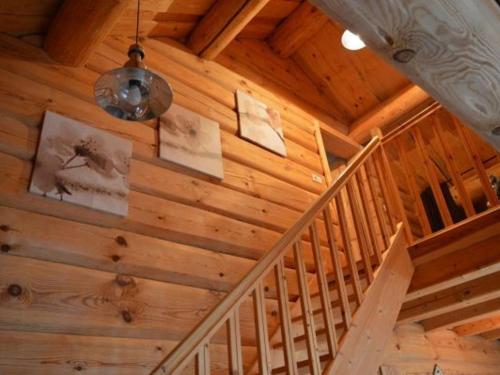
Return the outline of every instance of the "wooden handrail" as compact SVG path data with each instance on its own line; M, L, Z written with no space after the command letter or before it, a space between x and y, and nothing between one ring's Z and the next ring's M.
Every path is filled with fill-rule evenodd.
M322 213L351 178L378 147L381 142L380 136L374 136L370 142L356 155L352 159L344 170L330 187L322 193L318 199L310 206L296 223L282 236L268 253L263 256L251 270L220 303L216 305L206 317L192 330L190 334L151 371L151 375L156 374L159 370L163 374L175 374L199 353L200 348L206 343L208 338L212 337L231 317L235 308L239 307L246 297L253 292L262 282L265 276L272 271L274 266L278 264L285 253L294 243L300 239L302 232L308 228L318 216Z

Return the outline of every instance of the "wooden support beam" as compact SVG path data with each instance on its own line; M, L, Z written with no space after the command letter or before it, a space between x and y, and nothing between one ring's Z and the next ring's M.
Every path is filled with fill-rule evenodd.
M440 0L432 1L408 1L398 0L382 2L331 0L311 0L329 16L360 35L365 43L465 122L474 129L500 151L500 137L493 132L498 132L500 121L500 73L500 44L498 38L500 27L498 20L498 1L488 0L477 2L465 0L451 1Z
M387 341L392 335L397 316L413 273L413 266L407 252L402 228L399 226L396 234L392 239L391 245L382 264L376 272L375 280L367 290L365 299L353 317L353 321L349 330L345 333L337 358L326 367L323 373L327 375L336 374L375 374L383 359L379 352L384 350Z
M426 331L430 331L440 329L452 328L461 325L472 322L475 320L481 319L497 315L500 311L500 298L488 301L448 313L444 314L428 319L422 321L422 325Z
M500 329L500 314L492 317L475 321L471 323L465 324L454 328L454 331L460 336L469 336L476 335L497 329Z
M319 31L324 25L328 21L328 17L314 6L307 1L300 4L293 13L283 21L270 37L268 42L274 51L282 57L286 58L290 56Z
M336 156L348 159L354 156L358 152L362 150L362 146L357 142L347 135L329 125L320 122L321 133L326 151Z
M393 123L410 111L416 108L431 97L417 85L412 84L389 99L383 102L350 125L350 129L349 136L359 143L364 143L369 139L371 130L377 128L382 128Z
M47 34L44 47L49 56L54 60L62 64L72 66L80 66L84 65L95 50L102 42L111 30L125 9L130 6L133 0L65 0L55 18L52 22ZM123 51L125 55L127 51Z
M246 0L228 1L218 0L199 24L192 33L188 42L188 46L196 53L205 59L212 60L216 58L219 54L263 8L270 0Z

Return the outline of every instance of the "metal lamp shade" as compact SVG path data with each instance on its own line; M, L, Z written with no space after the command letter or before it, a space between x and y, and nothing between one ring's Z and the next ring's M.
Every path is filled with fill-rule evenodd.
M173 97L172 89L166 81L156 74L146 69L139 67L122 67L105 73L97 80L94 88L94 92L97 104L107 112L113 116L124 120L135 121L143 121L159 117L163 113L170 107Z

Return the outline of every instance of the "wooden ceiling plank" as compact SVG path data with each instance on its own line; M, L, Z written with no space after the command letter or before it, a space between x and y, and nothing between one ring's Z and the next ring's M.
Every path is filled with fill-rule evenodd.
M363 143L369 140L371 128L383 128L393 123L410 111L430 99L429 95L417 85L411 84L391 98L383 102L351 124L349 136L358 142Z
M500 314L489 318L483 319L466 324L458 326L453 329L459 336L471 336L480 334L497 329L500 329Z
M225 17L227 22L219 22L219 28L215 32L215 37L210 41L208 45L199 55L208 60L214 60L230 42L234 40L244 27L249 24L252 19L265 7L270 0L247 0L245 4L232 16L227 19L227 13ZM218 3L223 1L224 5L221 3L220 7L225 6L230 7L234 10L234 5L229 4L234 1L223 0L219 0ZM216 7L218 8L217 12L221 12L222 8Z
M131 4L132 0L65 0L59 11L50 26L45 42L45 49L49 56L54 60L65 65L74 66L81 66L85 64L98 45L99 46L111 30L120 16Z
M388 1L384 2L329 0L312 0L312 3L324 10L327 15L360 34L365 43L465 122L500 151L500 136L494 134L499 130L500 116L500 66L500 44L497 40L500 30L498 2L494 0L475 2L465 0L453 1Z
M273 50L282 57L286 58L290 56L321 29L328 20L328 17L309 2L305 1L287 18L284 20L271 36L268 41Z
M425 331L434 331L434 330L451 328L472 322L476 320L491 317L499 314L500 310L500 298L492 300L458 310L421 321Z

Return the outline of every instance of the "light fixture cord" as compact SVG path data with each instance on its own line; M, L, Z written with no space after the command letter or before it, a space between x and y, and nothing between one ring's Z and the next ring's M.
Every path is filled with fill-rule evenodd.
M140 0L137 0L137 12L136 29L136 44L140 43L139 42L139 27L140 9Z

